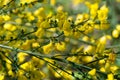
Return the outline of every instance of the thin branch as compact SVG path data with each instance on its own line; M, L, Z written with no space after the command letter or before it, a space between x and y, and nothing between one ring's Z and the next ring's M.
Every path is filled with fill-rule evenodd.
M0 44L0 47L3 48L12 50L16 50L18 52L23 52L33 56L45 57L44 58L46 57L47 58L50 56L48 55L44 55L36 52L36 53L31 51L25 50L20 49L11 47L9 46L7 46Z
M89 42L81 40L80 38L79 41L89 45L97 46L95 45L97 44Z
M57 61L69 64L71 64L71 66L78 68L83 68L89 70L93 69L89 67L82 64L77 64L73 62L63 59L55 58L54 57L50 59L58 60ZM98 70L96 70L97 72L102 74L106 75L106 73L104 73Z
M9 1L6 5L2 5L4 6L0 8L2 9L0 9L1 10L5 7L10 5L14 0Z

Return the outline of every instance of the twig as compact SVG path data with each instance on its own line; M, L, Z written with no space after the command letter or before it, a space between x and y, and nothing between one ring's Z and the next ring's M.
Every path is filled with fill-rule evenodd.
M9 5L11 4L9 3L11 3L15 0L13 0L9 1L5 6L4 4L2 8L1 6L1 9L0 10L1 10L5 7Z

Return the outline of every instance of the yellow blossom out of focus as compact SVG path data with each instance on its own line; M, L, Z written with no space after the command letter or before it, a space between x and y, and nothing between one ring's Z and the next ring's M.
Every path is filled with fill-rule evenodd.
M15 18L15 22L18 24L22 24L22 19L21 18L17 18L16 20Z
M56 0L50 0L50 4L53 6L56 4Z
M1 73L0 74L0 80L4 80L5 74Z
M35 42L33 44L32 42L32 47L39 47L40 46L39 43Z
M21 4L30 3L38 0L20 0L20 2Z
M115 30L113 30L112 34L113 38L118 38L120 33L119 32L116 28Z
M115 73L116 70L117 72L118 67L114 65L110 67L110 71L113 73Z
M93 54L95 49L93 46L90 45L88 46L84 49L84 53L87 54Z
M85 0L72 0L72 1L74 5L78 5Z
M2 18L6 21L8 21L12 18L8 15L3 15Z
M15 31L17 29L15 25L9 23L5 23L3 27L4 27L4 29L11 31Z
M114 75L111 73L107 75L108 79L106 80L114 80Z
M103 67L101 67L100 70L102 72L106 72L106 69Z
M56 43L55 46L57 50L61 51L65 51L66 47L66 44L63 42L58 42L60 43Z
M96 53L103 53L104 50L107 42L107 40L106 36L104 36L99 39L96 51Z
M107 5L103 5L100 9L99 11L98 9L98 19L101 21L105 21L107 19L108 15L108 11L109 11L108 7L105 6Z
M62 12L63 10L63 6L58 6L57 11L58 12Z
M119 6L118 0L0 0L0 80L8 80L6 79L15 80L56 80L97 80L102 77L103 80L118 80L113 78L119 78L119 69L120 71L119 62L120 62L119 55L120 32L119 15L119 10L118 6ZM113 10L114 8L115 6L115 10Z
M117 26L116 24L116 28L120 33L120 24L118 24Z
M43 47L43 52L46 54L50 53L52 51L53 43L51 42L48 44L43 46L42 49Z
M17 55L19 63L21 63L25 60L28 55L27 53L20 52L16 54L19 54Z
M2 5L5 5L9 3L9 0L3 0Z
M97 12L96 12L98 9L98 3L95 3L90 6L90 11L91 19L93 19L97 16Z
M82 59L83 62L88 63L92 61L93 61L93 57L91 56L83 56Z
M37 10L35 10L33 14L36 16L41 16L39 17L45 18L45 16L46 16L44 7L42 7L38 8Z
M96 69L93 69L89 71L88 74L92 76L94 76L96 73Z
M99 63L100 65L105 64L105 60L103 59L99 61Z

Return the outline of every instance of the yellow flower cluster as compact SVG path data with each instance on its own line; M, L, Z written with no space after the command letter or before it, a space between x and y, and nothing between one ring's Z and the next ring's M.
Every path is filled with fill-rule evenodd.
M112 34L113 38L118 38L120 33L120 25L115 26L117 27L112 31Z
M9 9L18 2L11 2L9 3L9 0L4 0L6 1L0 2L3 5L3 10L0 10L0 59L1 57L0 64L0 68L5 67L1 71L0 76L0 80L6 80L7 77L11 76L12 79L25 80L47 80L48 78L52 79L69 80L74 80L78 79L82 80L91 79L96 80L100 77L99 73L105 75L105 80L115 80L115 76L119 74L117 71L120 67L115 64L116 58L118 56L114 50L113 46L111 46L114 42L114 40L119 40L120 32L120 24L116 25L114 29L111 28L111 24L108 19L109 15L108 15L110 8L104 3L102 4L98 3L102 1L98 0L94 0L90 2L89 0L85 1L86 0L71 0L75 3L71 3L71 7L75 7L75 5L79 6L79 2L85 5L89 12L80 13L76 13L72 15L68 12L65 12L63 5L58 6L59 1L55 0L51 0L47 2L47 0L20 0L16 7L12 9ZM4 6L8 4L8 2L10 7ZM9 10L5 13L4 10ZM58 7L55 10L54 7Z

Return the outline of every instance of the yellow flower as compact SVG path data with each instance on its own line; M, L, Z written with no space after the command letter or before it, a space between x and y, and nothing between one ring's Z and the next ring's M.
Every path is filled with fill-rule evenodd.
M27 61L29 62L25 62L25 63L20 65L20 68L25 69L27 71L34 70L35 67L32 65L31 61Z
M120 24L118 24L117 26L116 24L116 28L120 33Z
M64 35L66 36L70 36L71 32L67 31L64 30Z
M19 63L25 62L24 61L28 55L28 54L23 52L19 52L17 56L18 58Z
M102 72L106 72L106 69L103 67L101 67L100 70Z
M21 48L25 50L30 48L31 40L26 40L21 46Z
M50 0L50 4L53 6L56 4L56 0Z
M91 56L84 56L81 58L83 62L88 63L92 61L93 61L93 57Z
M12 18L8 15L4 15L2 16L5 21L8 21Z
M48 44L43 46L42 49L43 47L43 52L46 54L50 53L53 49L53 43L51 42Z
M95 4L91 4L90 9L90 14L91 16L90 15L91 19L94 19L96 17L98 8L98 3L93 3Z
M32 61L33 66L37 68L42 68L45 62L44 61L39 59L35 57L32 57L31 61Z
M4 73L0 73L0 80L5 80L4 77L5 79L5 74Z
M76 25L84 21L89 19L89 15L84 13L85 14L77 14L75 23Z
M20 2L21 4L30 3L38 0L20 0Z
M100 62L99 63L100 65L105 64L105 60L103 59L98 61Z
M116 59L116 54L114 53L109 53L109 55L108 59L111 63L115 63L114 62Z
M87 36L85 36L81 39L84 41L89 41L89 37Z
M6 63L6 68L10 70L12 69L12 64L10 63Z
M43 7L38 8L40 9L35 10L33 14L38 17L39 16L43 18L45 18L46 17L45 10Z
M68 31L70 30L70 26L71 26L69 21L67 20L66 19L63 25L63 30Z
M15 73L11 70L9 70L8 73L8 75L14 77L15 75Z
M22 24L22 19L21 18L17 18L16 20L15 18L15 22L18 24Z
M108 62L106 62L105 67L106 71L109 72L110 70L110 63Z
M41 38L44 34L44 29L42 28L38 28L38 29L35 33L35 35L39 38Z
M114 75L111 73L107 75L107 80L114 80Z
M119 32L117 29L114 29L112 32L113 39L114 38L118 38L120 33Z
M5 30L14 31L18 28L14 25L10 23L5 23L3 27L4 27Z
M108 40L112 40L112 36L110 35L106 35L106 37Z
M89 54L93 54L95 49L93 46L90 45L88 46L84 49L84 53L87 54L88 53Z
M79 33L81 32L75 31L76 32L72 31L71 34L73 37L74 38L76 39L80 38L81 34ZM70 32L69 31L69 33L70 33Z
M77 58L79 57L73 56L72 57L68 57L67 60L70 61L77 63L79 63L81 61Z
M58 6L57 8L57 12L62 12L63 10L63 6Z
M24 75L25 71L21 69L19 69L17 73L18 76L20 76Z
M27 12L26 15L28 20L31 21L35 20L35 18L33 14L31 12Z
M94 76L96 73L96 69L93 69L89 71L88 74L92 76Z
M90 10L91 4L89 1L85 1L85 4Z
M73 80L73 77L70 74L72 74L72 72L70 70L66 70L68 73L65 72L64 71L61 71L61 73L60 74L65 78L65 80ZM68 74L68 73L70 73Z
M98 18L99 20L104 22L107 18L108 16L108 11L109 11L108 7L105 6L107 5L103 5L100 9L99 11L98 9Z
M57 74L61 72L60 70L57 70L57 72L54 72L54 75L56 78L60 78L61 76L60 74ZM59 72L57 73L57 72Z
M46 20L42 22L39 27L42 28L49 28L50 26L49 22Z
M83 2L85 0L72 0L73 5L77 6L79 4Z
M71 28L70 22L67 20L66 19L63 25L63 29L64 33L65 36L69 36L71 31L70 26Z
M103 53L104 50L107 42L107 40L106 36L104 36L100 38L97 45L96 52L97 53Z
M55 46L58 51L65 51L66 50L66 46L65 42L58 42L60 43L55 43Z
M45 58L44 59L44 60L49 62L53 64L54 64L54 60L53 59Z
M29 21L31 21L35 20L35 17L32 15L31 14L28 18Z
M84 15L82 14L78 14L76 18L75 24L77 25L78 24L82 22L83 22L84 18Z
M32 42L32 46L33 48L38 47L40 46L38 42L34 42L33 44Z
M84 46L83 45L81 46L75 51L76 53L83 52Z
M9 2L9 0L2 0L2 5L7 5Z
M111 66L110 65L110 70L112 73L116 73L114 72L117 71L118 67L115 65Z

